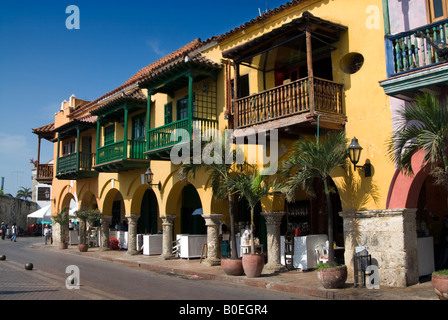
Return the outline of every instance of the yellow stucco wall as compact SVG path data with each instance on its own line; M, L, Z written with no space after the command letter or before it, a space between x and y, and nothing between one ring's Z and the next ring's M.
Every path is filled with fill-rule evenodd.
M367 159L373 166L373 178L363 178L362 173L359 169L354 173L351 165L348 172L341 169L335 170L333 177L342 201L343 210L360 209L380 209L385 207L389 184L394 172L393 164L387 160L385 142L391 133L391 122L389 106L389 100L377 82L386 78L381 0L371 0L368 5L363 1L339 0L327 0L325 1L307 1L300 5L295 6L229 37L220 43L207 49L203 54L214 62L221 62L221 52L269 31L300 16L306 10L316 16L348 27L348 31L342 34L340 41L335 44L336 50L332 51L333 73L334 82L344 83L345 95L345 108L348 121L346 125L347 138L351 139L355 135L364 149L359 164L363 165ZM121 173L100 173L98 178L81 179L77 181L65 181L53 179L53 214L61 210L72 196L78 198L81 203L91 205L92 197L96 198L99 209L106 214L111 214L112 204L118 191L123 199L125 215L140 214L141 199L147 187L142 179L145 168ZM162 182L162 190L153 189L157 198L160 216L167 214L176 214L175 232L180 232L180 194L185 183L179 180L178 167L167 161L151 161L151 168L154 173L154 183ZM205 174L199 174L194 181L190 181L195 187L200 197L205 214L220 213L225 215L224 220L228 222L228 209L226 201L218 202L212 198L212 193ZM164 125L164 106L169 100L173 102L173 122L176 114L176 100L188 94L187 88L176 91L172 99L164 94L156 94L151 97L153 103L151 109L151 128ZM350 52L358 52L364 56L364 65L356 74L345 74L340 67L340 62L343 56ZM226 128L227 122L224 118L225 100L225 68L218 74L217 95L217 104L220 131ZM258 70L242 67L241 74L250 73L250 93L257 93L262 86ZM264 211L274 211L283 210L283 201L276 199L265 199L262 204ZM286 156L284 150L288 150L293 142L289 140L280 140L280 156ZM123 138L123 130L121 125L116 124L117 141ZM66 121L66 114L57 113L56 118L58 125ZM96 145L96 129L85 133L92 136L94 145ZM273 74L267 76L268 86L273 84ZM373 190L377 197L369 197ZM54 153L57 160L56 143ZM373 10L367 11L369 4ZM159 218L159 230L162 223Z

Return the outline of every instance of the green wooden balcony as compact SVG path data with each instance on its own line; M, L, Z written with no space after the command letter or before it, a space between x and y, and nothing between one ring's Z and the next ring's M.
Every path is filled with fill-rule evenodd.
M95 157L95 153L85 152L80 152L78 153L73 153L65 156L59 157L57 163L57 167L56 178L63 180L74 180L84 178L94 177L97 176L97 172L93 171L92 168L94 161Z
M149 143L148 150L144 153L149 159L156 160L170 160L170 152L173 146L179 143L188 143L192 142L194 132L200 130L201 135L205 134L206 130L211 129L218 129L218 121L192 117L191 123L188 118L180 120L152 129L148 131L149 139Z
M134 140L123 140L101 147L97 149L97 160L94 169L100 172L117 172L141 168L148 166L148 160L146 160L144 154L146 141Z

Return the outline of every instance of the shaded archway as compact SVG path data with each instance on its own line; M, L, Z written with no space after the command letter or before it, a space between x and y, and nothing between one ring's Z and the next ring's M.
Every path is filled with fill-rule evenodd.
M108 191L104 199L103 204L103 214L111 216L110 226L113 228L118 227L125 221L125 209L123 197L118 190L113 188Z
M147 189L144 194L141 202L140 217L138 221L137 230L137 234L156 234L158 231L158 215L159 217L158 210L159 210L158 206L157 197L152 189Z
M197 209L201 209L202 205L201 200L197 191L195 187L191 184L186 184L182 191L181 199L182 203L181 210L181 234L206 234L207 230L205 225L205 221L200 214L193 214Z

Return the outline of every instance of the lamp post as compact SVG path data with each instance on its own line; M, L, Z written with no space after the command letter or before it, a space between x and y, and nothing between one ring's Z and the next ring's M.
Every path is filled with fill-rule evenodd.
M366 163L362 166L358 166L357 164L359 161L361 153L363 149L359 144L358 139L354 137L351 142L348 149L349 149L349 156L350 160L354 166L354 171L358 168L364 169L364 173L365 177L371 177L371 165L370 163Z
M160 180L159 183L155 184L152 183L154 174L153 173L150 167L150 165L144 174L146 179L147 184L151 187L153 186L157 186L159 191L161 191L162 186Z

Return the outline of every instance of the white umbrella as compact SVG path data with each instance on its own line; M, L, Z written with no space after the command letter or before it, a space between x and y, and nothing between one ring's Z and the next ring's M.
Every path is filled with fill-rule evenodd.
M203 209L201 208L197 209L191 214L194 215L202 215L203 213Z

